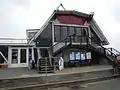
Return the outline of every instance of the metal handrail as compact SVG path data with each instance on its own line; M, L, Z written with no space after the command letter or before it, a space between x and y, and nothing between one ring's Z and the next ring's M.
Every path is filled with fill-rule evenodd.
M89 43L89 38L91 41L92 37L84 36L71 35L67 37L62 41L56 43L56 44L51 47L53 47L58 44L62 42L66 42L65 43L66 46L67 44L66 43L70 43L70 44L74 43L75 38L77 37L80 41L79 42L81 43L85 42L80 38L82 38L86 39L85 43L86 41L88 45L92 45L94 43ZM92 41L97 45L99 45L97 46L101 48L95 48L99 50L106 55L108 55L107 51L108 52L110 52L113 57L116 58L117 55L111 51L107 48L103 47L100 42L96 42ZM80 39L81 39L82 40L80 40ZM117 51L117 50L116 49L116 51ZM118 50L118 52L119 52L119 51Z
M116 52L117 55L120 55L120 52L117 50L113 48L106 48L109 50L114 53Z
M51 66L48 67L53 67L55 69L53 69L55 73L56 66L57 67L59 66L57 65L56 65L56 61L58 65L58 61L54 60L57 59L59 60L59 57L43 57L39 59L38 61L38 65L37 69L39 72L41 65L40 67L40 63L41 61L39 60L45 60L45 69L47 74L47 69L48 65L47 64L48 60L53 60L53 62Z

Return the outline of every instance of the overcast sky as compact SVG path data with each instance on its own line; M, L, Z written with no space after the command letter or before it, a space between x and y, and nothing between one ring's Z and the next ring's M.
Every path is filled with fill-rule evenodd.
M51 14L57 7L61 3L63 3L64 7L68 10L74 10L82 12L89 13L93 12L95 13L94 17L101 29L109 41L112 47L113 47L120 50L120 28L120 0L0 0L0 37L10 37L25 38L26 36L26 29L38 28L42 27L41 26L47 19Z

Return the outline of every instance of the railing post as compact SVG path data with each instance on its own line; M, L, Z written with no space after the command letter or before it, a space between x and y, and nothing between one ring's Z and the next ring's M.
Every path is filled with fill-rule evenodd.
M40 59L38 59L37 64L37 70L39 73L40 69Z
M82 44L82 36L80 36L80 47Z
M106 57L106 48L104 48L104 53Z
M86 37L87 45L89 44L89 37L88 36Z
M56 70L55 64L55 60L53 59L54 69L54 74L55 72L55 68Z
M65 47L67 44L66 38L65 37Z
M111 52L111 56L112 54L112 48L110 48Z
M46 82L44 83L48 83L47 71L47 57L45 58L46 62L46 68L45 66L46 70L46 76L45 74Z
M72 40L70 35L70 44L72 44Z

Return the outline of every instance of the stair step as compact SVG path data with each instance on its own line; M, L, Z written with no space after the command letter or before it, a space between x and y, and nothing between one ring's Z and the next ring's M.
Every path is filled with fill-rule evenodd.
M50 62L45 63L47 62L41 62L38 64L50 64Z
M49 65L50 67L50 64L40 64L40 66L44 66L42 65L47 66Z
M49 67L47 68L39 68L42 69L52 69L54 67Z
M53 71L53 69L49 69L45 70L46 69L42 69L39 71Z
M40 71L37 73L46 73L46 71ZM47 73L54 73L54 71L47 71Z
M42 65L38 66L40 67L44 67L43 68L49 67L53 67L54 66L46 65L48 66Z
M44 66L48 65L52 65L50 64L42 63L39 65L44 65Z

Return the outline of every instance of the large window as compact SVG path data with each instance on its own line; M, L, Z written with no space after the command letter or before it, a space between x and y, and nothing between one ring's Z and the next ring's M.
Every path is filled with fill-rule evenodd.
M54 42L59 42L65 40L66 37L74 35L79 36L86 36L87 34L87 28L85 27L81 27L69 26L55 25L54 28ZM78 41L78 39L75 40Z

